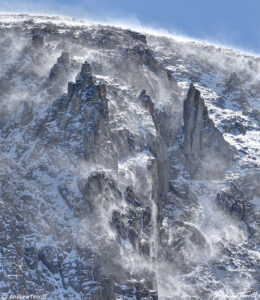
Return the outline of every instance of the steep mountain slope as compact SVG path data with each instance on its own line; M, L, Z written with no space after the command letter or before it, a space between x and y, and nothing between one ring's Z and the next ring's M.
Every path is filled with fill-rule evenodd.
M101 300L124 299L238 299L242 297L253 299L259 298L259 216L260 192L259 188L260 61L258 57L219 47L192 41L141 33L115 27L86 23L55 17L20 15L0 15L0 201L1 206L0 233L0 292L15 295L47 295L48 299L86 299Z

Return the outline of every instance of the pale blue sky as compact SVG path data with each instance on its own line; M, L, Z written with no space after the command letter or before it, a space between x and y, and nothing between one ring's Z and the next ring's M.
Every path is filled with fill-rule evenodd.
M118 19L130 24L135 20L147 25L157 28L165 29L171 32L176 32L197 39L215 42L260 54L260 0L153 0L65 0L0 0L0 11L31 12L59 14L70 16L83 19L94 18L97 20L105 21Z

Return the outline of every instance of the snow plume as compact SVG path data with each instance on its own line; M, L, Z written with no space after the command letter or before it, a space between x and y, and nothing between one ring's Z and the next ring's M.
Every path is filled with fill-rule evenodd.
M48 79L50 69L57 59L57 54L50 51L43 51L39 49L34 49L32 45L32 36L22 35L12 29L2 32L0 45L1 49L0 59L1 73L1 80L0 85L1 89L0 94L0 100L2 109L0 114L3 114L2 122L8 115L10 116L19 106L25 102L30 106L32 106L36 103L45 102L48 96L44 88Z
M1 124L0 147L0 178L2 210L6 224L5 238L8 242L19 241L12 248L19 270L34 278L36 271L42 274L41 283L52 285L54 295L62 299L68 295L72 299L103 297L99 289L113 286L119 299L137 299L137 293L146 295L158 289L159 299L227 299L252 290L252 298L257 288L256 267L258 263L256 243L257 214L253 211L253 203L259 202L256 179L250 181L249 170L254 174L258 161L257 142L254 134L257 130L257 115L253 110L257 105L259 89L252 84L250 75L258 79L259 63L258 58L232 50L174 37L154 35L152 31L145 35L119 28L53 17L10 16L9 22L3 22L0 42L1 50L1 102L11 106L13 114ZM183 139L183 104L190 82L194 82L205 101L210 116L229 142L242 152L236 156L228 171L218 178L193 179L184 166ZM92 130L85 117L84 104L88 101L99 118L105 111L97 105L103 100L95 96L100 84L105 84L108 103L106 147L100 147L101 119L94 119L93 123L99 130L93 142L93 151L100 151L106 159L112 151L115 164L109 168L98 156L96 161L88 159L83 137ZM67 93L67 81L79 79L78 74L85 59L91 64L93 76L86 92L78 91L78 111L72 111L72 100ZM65 70L60 65L53 68L58 59L69 63L69 72L57 78ZM44 37L43 44L40 37L35 48L31 47L34 34ZM51 83L49 73L58 69L55 83ZM216 200L219 193L227 200L222 207ZM88 91L93 91L92 100L88 100ZM24 256L19 254L19 244L24 252ZM211 159L212 168L216 168L215 160ZM2 261L9 260L8 252ZM108 277L115 282L107 284ZM33 289L39 288L33 280ZM237 123L234 129L232 117ZM237 187L232 192L232 183ZM239 184L242 179L247 183ZM7 114L4 108L0 112Z

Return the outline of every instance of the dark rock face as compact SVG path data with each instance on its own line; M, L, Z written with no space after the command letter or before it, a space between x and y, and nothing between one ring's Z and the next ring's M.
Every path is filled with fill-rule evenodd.
M213 176L220 171L220 172L226 169L229 163L232 159L234 155L234 151L230 145L225 141L222 134L215 126L213 122L210 118L206 107L204 101L200 96L200 92L191 84L188 93L187 98L184 102L184 150L188 168L192 176L198 175L201 176Z
M258 122L258 126L260 126L260 112L256 110L253 110L251 113L252 117Z
M231 73L226 85L229 92L232 92L236 90L236 88L241 86L241 81L237 74L234 72L232 73Z
M152 290L149 290L146 288L144 283L135 281L133 281L129 283L129 285L122 288L123 287L116 287L116 292L119 294L124 296L125 297L129 297L129 298L134 296L135 298L133 299L137 299L139 300L143 299L152 300L159 300L157 292Z
M244 125L242 120L240 118L236 117L228 120L225 120L221 123L223 124L222 127L226 133L230 133L234 135L241 135L239 134L245 135L247 131L247 126Z
M173 227L174 228L161 228L160 234L161 242L161 248L159 255L159 259L162 259L166 258L169 263L173 264L176 270L187 273L191 270L192 266L191 261L188 261L187 251L189 251L189 244L192 244L192 246L197 248L201 253L208 251L208 246L205 238L200 232L200 231L193 226L187 223L180 221L175 221Z
M125 201L129 203L129 208L127 212L123 214L116 210L113 211L112 220L112 225L116 228L120 238L123 240L128 239L130 240L134 248L138 249L142 255L150 256L150 245L148 237L151 236L152 225L151 224L151 212L152 208L144 206L136 196L132 188L127 186L125 193Z
M43 40L43 36L39 34L34 34L32 37L32 46L36 48L36 49L39 48L43 47L44 43Z
M33 117L33 108L26 102L24 102L23 105L23 111L21 117L21 125L26 125L32 121Z
M233 218L237 220L244 220L248 227L249 227L249 231L252 231L251 224L252 220L256 217L249 200L251 200L255 197L259 197L259 190L258 186L256 182L259 178L259 172L254 172L233 182L230 182L230 187L227 189L217 193L216 199L217 205Z
M156 59L153 54L153 53L150 49L146 47L142 44L141 44L131 48L125 49L125 55L126 57L133 56L135 59L137 64L141 64L144 65L150 69L154 72L158 72L162 70L162 66L161 65Z
M24 258L29 267L34 270L35 269L36 269L38 262L38 252L36 248L34 247L26 247L24 250Z
M217 194L217 202L220 207L226 211L231 215L241 220L244 218L246 212L245 211L245 196L233 183L229 192L222 192Z
M131 37L136 40L140 41L145 44L147 43L146 38L146 36L137 32L132 32L134 31L127 30L126 33Z
M195 195L192 192L189 188L188 184L183 183L179 183L173 180L171 180L170 183L170 190L172 190L176 196L177 196L183 199L196 199Z
M175 79L172 73L173 73L173 72L167 69L166 70L167 78L168 78L171 88L173 88L175 91L180 92L180 88L179 88L177 80Z
M47 247L43 247L41 250L40 248L38 256L39 259L53 274L55 274L59 272L59 265L58 256L56 252L52 247L48 246Z
M155 123L154 106L154 105L149 95L146 94L146 90L143 89L138 97L138 99L147 110L148 110L154 121ZM157 125L156 122L155 125Z

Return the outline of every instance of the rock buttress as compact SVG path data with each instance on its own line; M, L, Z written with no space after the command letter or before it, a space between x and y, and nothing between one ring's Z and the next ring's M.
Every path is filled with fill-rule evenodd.
M195 88L193 84L191 84L188 93L187 98L184 102L184 151L186 162L186 166L192 176L206 177L210 176L214 176L225 170L232 159L234 155L234 150L224 139L222 134L215 126L213 121L209 117L208 111L204 101L200 95L200 91Z

